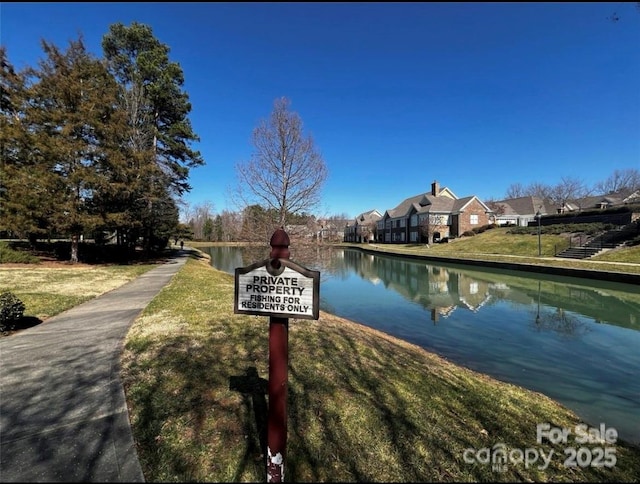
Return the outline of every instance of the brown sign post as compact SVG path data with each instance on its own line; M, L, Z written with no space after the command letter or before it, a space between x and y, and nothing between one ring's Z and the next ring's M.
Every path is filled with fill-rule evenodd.
M287 425L288 365L288 316L303 319L319 319L319 272L309 270L290 261L289 238L284 229L280 228L275 231L270 240L271 250L269 259L235 270L235 283L234 312L243 314L266 315L270 316L269 332L269 376L268 389L269 397L267 431L267 482L284 482L284 471L286 452Z

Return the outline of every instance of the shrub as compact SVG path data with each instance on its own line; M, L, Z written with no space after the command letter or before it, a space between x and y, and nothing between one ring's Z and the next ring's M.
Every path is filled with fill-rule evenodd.
M477 234L472 230L467 230L461 235L464 236L474 236Z
M18 299L13 293L6 291L0 294L0 331L4 331L12 329L15 327L15 323L19 321L23 316L25 307L23 302Z
M526 234L536 233L538 232L534 232L532 228L520 226L510 226L513 228L511 228L505 233L510 234L517 234L515 235Z
M9 243L5 242L0 242L0 263L40 263L40 259L31 254L25 250L19 250L13 247Z
M484 226L475 227L471 230L476 234L479 234L484 232L488 229L493 227L490 225L482 225Z

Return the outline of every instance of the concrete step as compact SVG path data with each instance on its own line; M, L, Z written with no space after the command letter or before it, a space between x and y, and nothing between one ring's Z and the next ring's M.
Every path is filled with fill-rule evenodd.
M566 258L581 259L589 258L599 253L602 249L599 247L596 248L592 247L586 247L574 247L566 249L560 253L556 254L556 257Z

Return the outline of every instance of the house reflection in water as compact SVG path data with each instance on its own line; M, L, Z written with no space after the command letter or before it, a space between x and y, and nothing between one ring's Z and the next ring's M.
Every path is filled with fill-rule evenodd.
M367 254L357 250L345 250L340 256L340 265L363 278L398 293L405 299L420 305L426 310L434 324L460 310L478 312L486 305L506 301L518 306L540 308L541 303L545 308L546 323L553 320L556 326L566 329L569 313L575 312L591 318L596 322L607 323L637 329L640 310L636 300L624 299L619 292L609 290L606 282L590 281L591 287L584 287L555 276L518 273L511 271L494 272L444 264L435 265L412 259L403 259L398 257ZM564 313L552 317L547 312L560 307ZM533 316L533 320L542 321L539 313ZM543 330L547 325L539 324L538 329ZM600 283L604 289L596 289Z
M435 324L442 318L447 318L458 308L476 312L491 299L490 288L492 283L461 272L454 271L444 267L417 263L396 258L378 256L374 258L357 251L348 251L345 255L345 262L362 277L371 281L382 281L386 288L394 290L405 298L422 306L431 314L431 319Z
M577 314L592 318L595 323L611 324L640 331L640 305L636 291L631 292L622 285L601 281L579 279L515 271L472 267L453 263L427 263L423 260L368 253L355 249L318 250L296 253L295 260L303 266L321 271L321 281L335 278L342 280L353 274L377 286L381 285L399 294L404 298L423 307L434 324L449 317L456 311L470 311L476 314L484 307L505 302L526 312L531 311L531 320L536 331L558 330L563 333L574 326L570 324L572 315ZM246 248L228 247L211 247L212 265L233 274L234 268L252 263L264 256L264 250L255 254ZM349 290L347 286L339 291Z
M335 248L327 251L313 250L307 255L300 250L296 251L294 260L301 265L321 272L322 309L400 338L477 371L542 393L556 399L579 414L585 421L606 422L634 441L640 442L640 419L638 415L640 384L634 369L640 367L640 296L635 285L496 268L483 268L463 263L428 262L423 259L372 254L358 249ZM212 255L212 261L234 261L230 254ZM243 255L243 266L260 259Z

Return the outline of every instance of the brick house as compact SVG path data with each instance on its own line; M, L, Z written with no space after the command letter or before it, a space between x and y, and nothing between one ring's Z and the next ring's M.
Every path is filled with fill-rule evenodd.
M488 204L493 212L491 219L495 224L500 226L504 225L527 226L533 221L537 220L535 215L539 212L542 215L547 215L555 213L555 208L551 201L535 196L524 196L492 202Z
M431 185L431 191L405 199L395 208L387 210L377 224L377 241L381 243L435 243L445 238L456 237L473 228L489 224L490 208L474 195L462 198L458 198L448 187L441 188L438 182L434 181Z
M376 240L377 222L381 219L382 215L375 209L360 214L351 222L346 225L344 235L344 241L349 242L371 242Z

